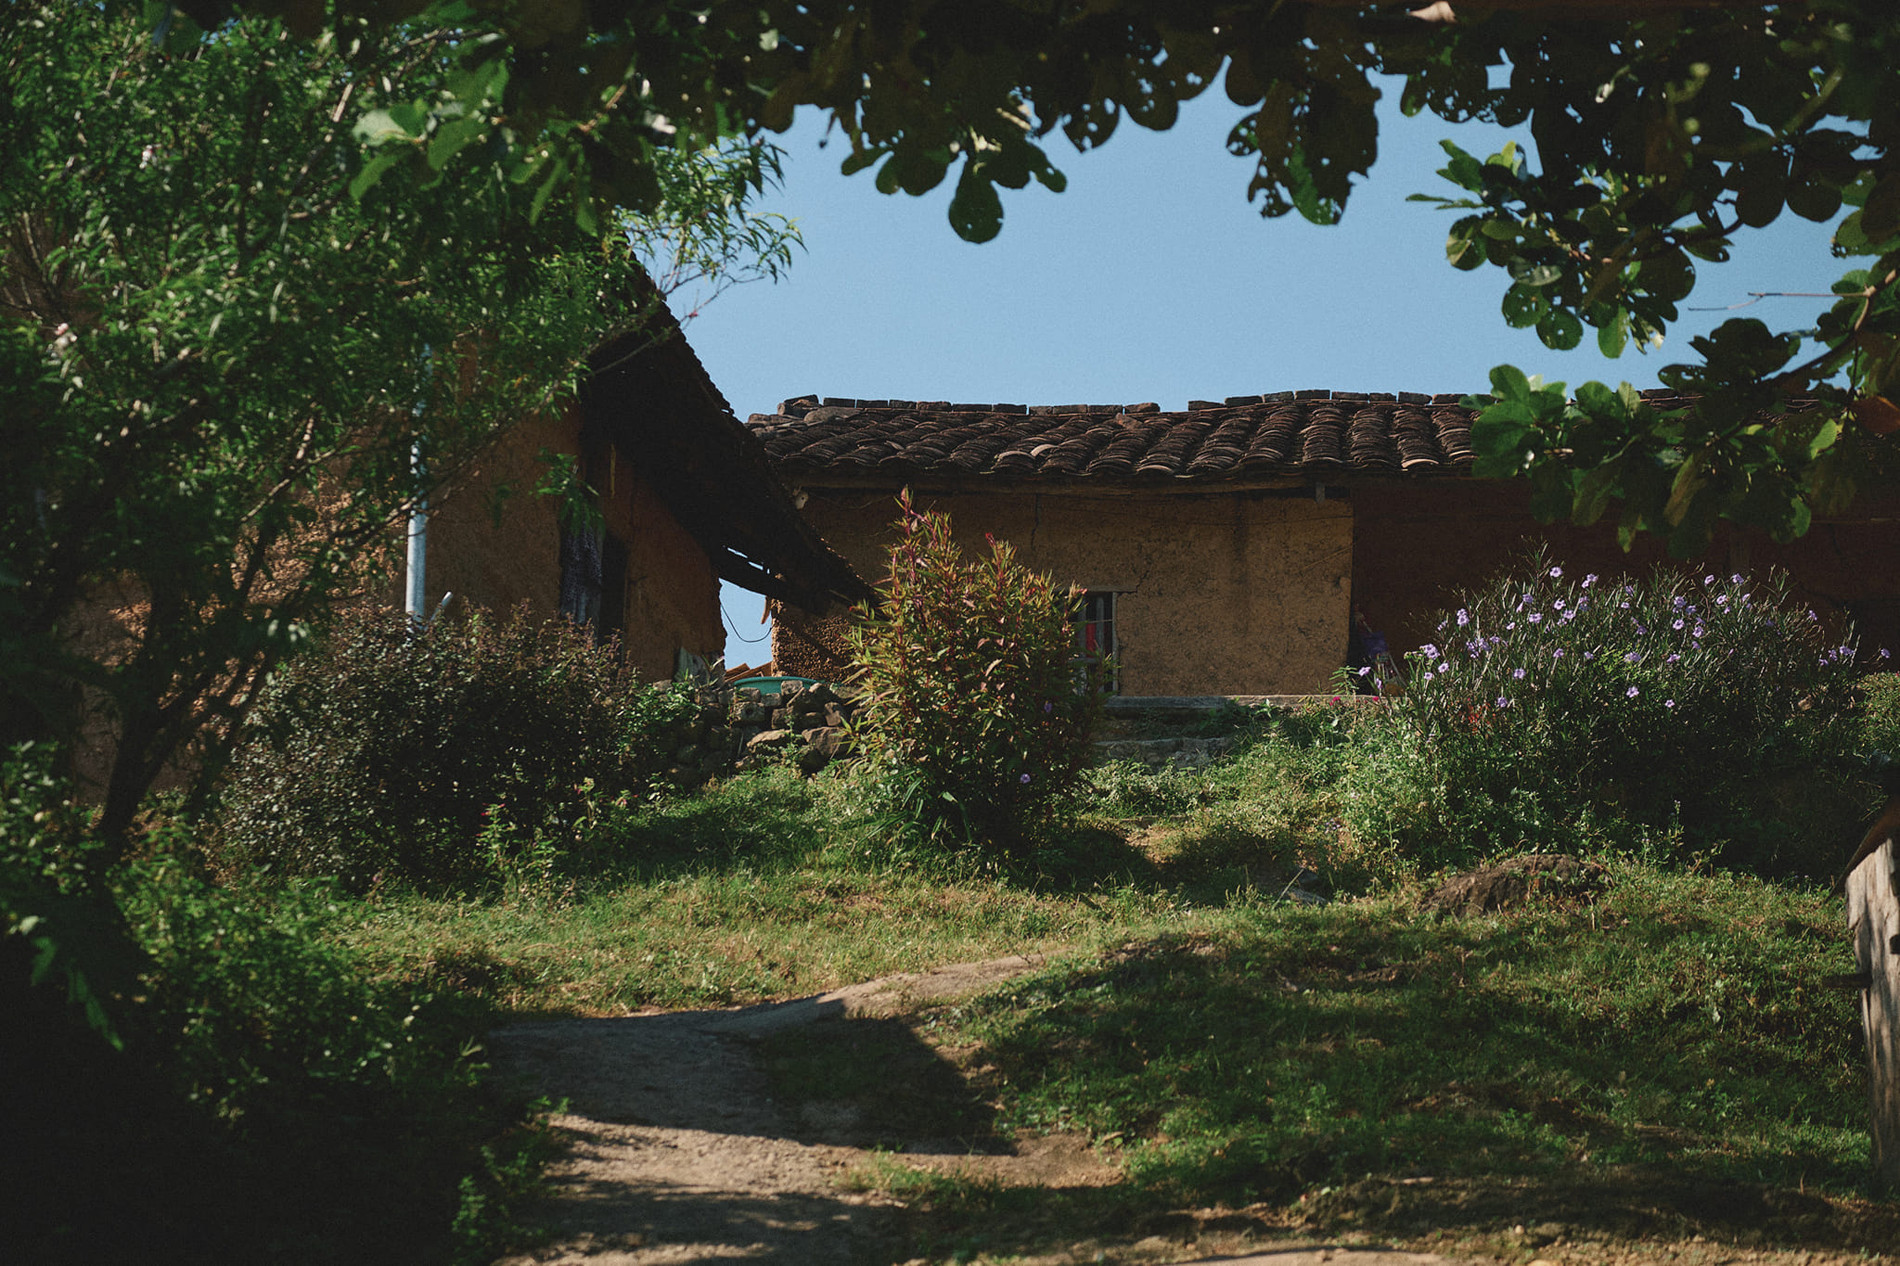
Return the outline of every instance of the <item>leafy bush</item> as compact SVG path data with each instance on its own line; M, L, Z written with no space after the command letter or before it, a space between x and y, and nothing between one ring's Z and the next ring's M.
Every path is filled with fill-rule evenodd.
M1354 784L1350 812L1354 829L1393 836L1427 863L1459 861L1472 852L1577 845L1606 837L1677 839L1691 849L1720 845L1724 862L1769 871L1826 867L1798 827L1805 821L1830 840L1859 809L1850 774L1857 738L1853 639L1831 639L1812 612L1791 607L1780 576L1752 587L1740 577L1665 575L1644 582L1569 576L1535 555L1527 576L1505 576L1465 600L1438 625L1443 645L1429 644L1410 656L1410 683L1389 705Z
M7 914L0 950L0 1004L13 1022L0 1027L0 1121L35 1145L0 1159L0 1181L23 1215L9 1225L9 1248L35 1261L428 1261L449 1252L460 1179L483 1168L483 1147L508 1124L512 1110L481 1091L470 1052L490 1017L375 979L329 934L335 911L323 890L215 886L197 868L192 840L177 826L148 831L140 858L109 870L99 867L88 813L47 770L43 751L14 752L0 800L0 887Z
M419 632L402 613L379 611L348 616L274 678L247 723L223 796L219 832L231 859L294 874L329 874L360 890L380 875L428 884L486 883L518 863L519 856L544 857L552 839L572 839L572 827L603 799L642 794L657 786L680 733L697 715L692 699L669 685L640 686L613 646L595 646L585 631L565 621L535 622L521 609L502 621L478 612L462 620L437 620Z
M856 630L855 662L870 693L867 732L892 814L927 835L944 835L1014 854L1025 852L1038 821L1075 785L1084 761L1100 694L1078 675L1100 670L1077 664L1068 619L1072 596L1018 562L1010 544L990 538L990 558L968 563L952 539L948 516L915 511L906 492L880 608Z

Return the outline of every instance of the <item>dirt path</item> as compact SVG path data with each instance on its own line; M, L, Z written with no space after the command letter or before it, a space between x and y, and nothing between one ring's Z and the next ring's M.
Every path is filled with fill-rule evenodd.
M549 1263L624 1266L742 1261L780 1266L921 1266L955 1257L953 1245L938 1244L931 1257L910 1257L932 1224L900 1201L843 1180L855 1169L881 1163L965 1173L987 1182L1036 1187L1070 1200L1119 1181L1119 1171L1079 1137L1000 1139L979 1120L916 1111L933 1076L962 1089L961 1078L899 1018L1042 967L1043 956L1001 959L882 979L810 998L752 1007L515 1025L492 1035L498 1068L533 1093L569 1101L570 1112L556 1121L576 1142L552 1174L558 1192L546 1214L556 1232L546 1244L497 1266ZM1534 1266L1711 1266L1743 1262L1789 1266L1846 1266L1857 1254L1748 1248L1684 1233L1677 1242L1597 1236L1566 1240L1576 1228L1539 1226L1491 1236L1459 1235L1445 1245L1464 1259L1333 1245L1274 1243L1301 1231L1283 1220L1218 1210L1156 1215L1107 1235L1008 1259L1026 1266L1222 1261L1234 1266L1455 1266L1455 1259ZM860 1098L776 1103L760 1058L802 1043L803 1056L825 1081L834 1067L888 1088L903 1108L897 1141ZM1537 1221L1506 1190L1483 1193L1507 1220ZM1435 1238L1415 1227L1406 1237L1421 1247ZM1454 1224L1470 1223L1448 1190Z
M806 999L744 1008L515 1025L493 1035L499 1067L508 1075L571 1107L557 1122L578 1140L570 1157L557 1168L556 1237L537 1251L508 1262L590 1263L599 1266L742 1260L786 1264L890 1260L893 1202L840 1189L838 1176L873 1156L865 1146L825 1140L850 1133L849 1124L793 1115L774 1103L752 1050L760 1039L829 1019L887 1016L984 988L1044 965L1043 956L1014 957L877 980ZM1055 1186L1102 1185L1116 1181L1117 1173L1078 1141L1042 1139L1006 1154L971 1156L951 1142L922 1140L906 1149L905 1162L976 1170L995 1181Z

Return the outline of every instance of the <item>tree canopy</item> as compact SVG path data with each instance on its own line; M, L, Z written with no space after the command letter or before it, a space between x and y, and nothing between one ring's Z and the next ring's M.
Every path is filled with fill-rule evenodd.
M0 399L0 739L112 737L103 834L118 839L156 776L195 737L227 732L274 663L335 600L368 584L407 507L471 460L503 427L562 398L596 347L641 326L658 300L639 255L657 256L681 276L780 266L788 246L783 223L745 210L764 173L753 150L682 154L652 174L661 193L636 217L533 216L536 188L446 144L421 158L410 179L375 182L378 130L410 101L473 91L460 75L463 33L427 23L295 39L275 20L251 16L171 48L139 18L79 4L12 4L0 18Z
M1503 319L1564 350L1591 334L1610 355L1664 332L1695 285L1697 262L1723 260L1736 236L1787 214L1840 223L1834 250L1849 266L1812 286L1842 299L1814 329L1780 330L1739 318L1694 345L1701 362L1669 366L1661 377L1701 403L1668 418L1609 388L1565 392L1508 372L1493 382L1499 403L1476 433L1486 474L1529 473L1540 513L1592 522L1618 503L1622 531L1662 530L1680 552L1698 548L1718 516L1739 519L1786 539L1884 473L1892 458L1883 435L1900 417L1887 395L1900 371L1900 309L1892 300L1900 243L1900 16L1886 0L1827 0L1751 5L1513 0L1479 6L1249 0L745 0L456 1L430 10L463 30L464 86L388 115L414 158L500 137L540 207L648 206L659 156L678 146L785 130L798 106L822 109L847 143L846 171L873 170L880 190L920 193L955 175L950 222L961 237L984 241L1002 228L1001 188L1064 184L1049 147L1058 134L1079 150L1105 144L1123 123L1165 130L1182 102L1217 87L1237 108L1228 148L1257 162L1246 193L1268 215L1336 221L1378 156L1377 99L1396 88L1406 112L1527 127L1533 144L1485 159L1450 148L1451 263L1504 270ZM384 22L407 16L418 0L187 0L181 10L212 24L240 5L316 33L346 14ZM508 83L483 127L458 105L506 67ZM1790 402L1809 395L1823 406L1791 412Z

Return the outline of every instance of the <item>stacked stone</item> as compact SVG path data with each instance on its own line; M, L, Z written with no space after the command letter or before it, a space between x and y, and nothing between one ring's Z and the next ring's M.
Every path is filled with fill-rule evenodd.
M699 687L694 691L695 709L668 740L673 746L673 763L665 770L668 781L679 787L696 787L731 773L740 747L729 719L732 689L722 683Z
M822 682L811 685L787 681L778 695L768 695L753 686L735 689L727 716L734 739L734 769L745 770L775 761L790 760L805 774L815 773L849 750L849 727L861 705L860 693L850 688Z

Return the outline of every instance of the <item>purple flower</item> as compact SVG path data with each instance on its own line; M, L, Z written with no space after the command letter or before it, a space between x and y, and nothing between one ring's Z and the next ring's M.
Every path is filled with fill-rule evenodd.
M1361 678L1363 678L1370 674L1372 668L1368 665L1360 668L1356 674Z
M1588 662L1594 659L1595 651L1585 651L1582 657L1585 662Z
M1729 600L1728 594L1721 594L1717 596L1716 601L1717 605L1726 605Z
M1031 782L1031 774L1025 773L1019 776L1019 782L1022 784L1027 784Z
M1625 600L1619 603L1620 609L1629 609L1630 605L1629 601Z
M1598 576L1594 573L1586 574L1582 583L1584 588L1589 588L1598 580Z
M1439 653L1438 649L1435 644L1427 643L1420 648L1422 654L1428 658L1437 658Z
M1630 698L1634 698L1638 696L1640 692L1637 686L1631 685L1626 692L1626 697Z
M1506 624L1507 631L1515 630L1517 622L1513 621Z
M1507 696L1500 695L1496 701L1496 706L1501 709L1510 707L1510 702Z
M1676 619L1672 625L1673 630L1681 631L1685 626L1685 621L1682 619Z
M1422 674L1422 681L1429 682L1434 679L1434 673L1427 671Z
M1679 595L1673 599L1672 606L1677 609L1683 608L1686 602L1686 598Z
M1667 709L1673 709L1675 705L1675 701L1672 699L1666 699L1663 706Z
M1562 648L1558 648L1553 651L1553 659L1561 659L1564 655L1564 651Z
M1715 581L1715 576L1711 574L1705 576L1702 582L1706 585L1712 585Z
M1045 713L1049 713L1053 711L1053 702L1045 701L1042 709Z
M1563 621L1568 622L1574 620L1579 613L1580 607L1567 609L1563 613Z
M1549 571L1549 576L1553 578L1561 578L1563 574L1561 567L1553 566Z
M1744 577L1739 573L1731 575L1730 579L1731 583L1739 585L1739 584L1743 583Z
M1699 639L1705 635L1705 628L1702 624L1698 623L1692 631L1692 636Z
M1436 664L1435 669L1439 672L1446 672L1449 668L1448 662L1442 660Z
M1513 670L1512 675L1514 679L1523 679L1526 674L1526 670L1520 667Z
M1639 635L1647 634L1648 630L1645 625L1638 624L1635 628L1635 632Z
M1672 653L1667 657L1665 662L1670 663L1678 662L1680 658L1679 654Z
M1633 651L1626 654L1624 658L1629 663L1635 663L1639 661L1641 657L1641 652Z
M1537 624L1542 622L1543 614L1534 612L1528 616L1528 621L1532 624Z
M1468 625L1470 617L1467 609L1460 608L1456 614L1456 621L1458 626L1462 628Z
M1878 658L1885 660L1890 658L1890 651L1885 647L1879 649L1878 654Z

